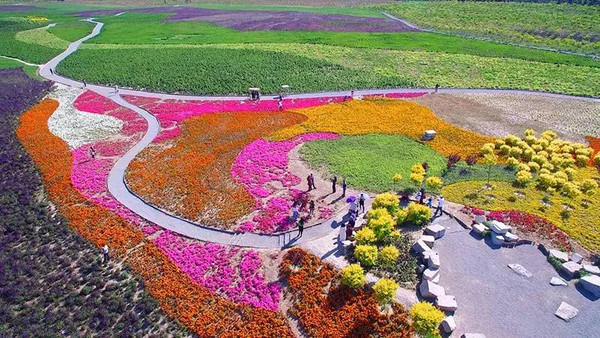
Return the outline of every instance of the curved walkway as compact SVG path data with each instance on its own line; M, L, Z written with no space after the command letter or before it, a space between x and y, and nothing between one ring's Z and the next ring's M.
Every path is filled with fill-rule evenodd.
M341 212L331 219L317 225L306 228L303 237L297 238L297 230L276 234L239 233L208 227L185 220L149 205L129 190L124 179L125 173L127 168L136 155L152 142L160 130L160 126L157 119L149 112L124 100L120 95L132 95L164 99L193 100L230 100L245 99L245 97L233 96L218 97L178 95L140 91L127 89L119 89L117 93L113 87L88 84L86 88L95 92L141 115L148 122L148 129L142 140L127 152L123 157L118 160L109 173L108 182L108 189L115 199L143 218L164 228L186 236L204 241L230 245L259 248L280 248L303 243L325 236L339 226L340 222L344 222L345 211ZM90 18L85 20L96 25L89 35L70 44L66 50L45 64L40 66L39 75L52 81L73 87L84 88L84 83L61 76L53 72L57 64L76 51L83 42L99 34L104 24ZM523 93L531 95L538 95L588 100L600 102L600 99L580 97L558 94L522 91L506 90L472 89L441 89L440 92L451 93L455 92L464 93L480 92L495 93ZM398 92L417 92L430 91L432 89L400 88L384 90L358 90L354 92L355 96L386 94ZM349 96L349 91L310 93L289 95L288 98L314 98L326 96ZM263 96L264 99L272 99L276 96Z

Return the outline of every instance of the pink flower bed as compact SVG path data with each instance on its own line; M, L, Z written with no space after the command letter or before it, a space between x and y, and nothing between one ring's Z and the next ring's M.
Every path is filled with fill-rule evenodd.
M260 269L262 262L257 252L228 247L218 244L194 242L176 234L165 231L153 241L176 265L197 283L230 300L271 310L278 310L280 289L276 283L267 283ZM106 183L110 169L118 159L122 155L141 138L146 130L146 122L132 111L112 104L110 100L91 92L86 92L76 99L78 109L94 113L112 115L124 121L123 133L108 140L99 141L79 147L73 151L72 184L87 200L104 207L140 228L145 234L150 235L159 231L160 227L145 220L129 210L112 197L108 191ZM89 149L92 145L96 151L96 158L92 159L89 155ZM126 132L128 127L136 133Z
M280 290L276 283L266 283L260 269L262 262L257 252L253 250L244 250L234 247L229 247L212 243L200 243L191 241L165 230L155 241L155 244L169 256L178 266L184 272L196 282L215 293L223 295L232 301L244 303L274 311L278 309Z
M409 93L398 92L394 93L380 94L369 95L363 96L366 98L390 98L399 99L414 98L422 96L428 93L426 92L419 92Z
M301 179L289 172L288 167L289 161L288 154L293 148L302 143L319 139L334 139L340 137L336 134L330 133L313 133L298 136L289 140L276 142L259 139L246 146L237 157L231 169L232 178L237 182L243 185L255 200L256 215L250 220L243 223L240 227L239 231L257 231L267 233L287 230L293 224L288 220L293 201L297 199L301 191L291 188L301 183Z

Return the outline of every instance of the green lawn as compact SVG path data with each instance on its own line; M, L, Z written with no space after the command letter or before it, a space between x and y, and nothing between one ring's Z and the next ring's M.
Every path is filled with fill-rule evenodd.
M337 175L340 183L342 177L346 178L349 185L354 188L375 192L383 192L395 189L402 189L414 186L409 182L410 169L416 163L427 162L430 166L429 171L431 175L440 175L446 164L446 158L427 146L401 135L368 134L357 136L343 136L335 140L319 140L305 143L300 150L301 158L315 168L321 168L329 176ZM396 173L401 173L405 178L398 184L394 184L392 178Z
M449 170L444 170L443 178L444 184L450 184L463 181L470 181L474 180L479 181L487 181L489 172L490 180L497 181L504 181L511 182L515 181L516 170L507 168L506 166L500 165L491 166L491 170L489 166L481 164L476 164L472 166L468 166L465 162L459 162L455 167Z
M436 1L404 1L386 5L376 5L371 8L388 11L394 15L407 20L419 26L432 28L441 31L480 37L492 38L501 41L589 53L600 54L600 6L588 6L571 4L510 2Z
M36 67L25 65L17 61L12 60L0 57L0 69L21 68L23 68L27 75L33 79L39 80L43 80L42 79L38 74L37 76L37 67Z

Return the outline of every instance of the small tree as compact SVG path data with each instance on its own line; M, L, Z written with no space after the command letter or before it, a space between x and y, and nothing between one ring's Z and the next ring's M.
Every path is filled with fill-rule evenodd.
M398 284L393 280L385 278L382 278L378 281L377 281L373 287L374 294L377 299L381 305L385 305L391 303L395 296L396 292L398 288Z
M487 184L489 185L490 183L492 167L496 165L498 160L497 156L493 153L489 153L484 156L484 162L488 167Z
M343 269L342 268L341 280L343 284L349 287L354 288L362 288L364 285L366 280L363 269L360 265L356 264L351 264Z
M388 267L393 267L396 263L398 259L399 255L399 250L395 247L391 245L383 248L381 250L379 254L379 257L382 265Z
M372 245L358 245L355 249L354 254L355 258L360 262L361 266L370 267L375 266L377 262L378 258L378 250L376 246Z

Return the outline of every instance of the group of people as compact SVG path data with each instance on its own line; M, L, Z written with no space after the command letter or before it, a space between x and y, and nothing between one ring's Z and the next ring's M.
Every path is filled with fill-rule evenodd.
M439 215L443 215L444 202L445 202L444 198L442 195L438 195L440 196L437 196L437 205L434 212L433 217L437 217ZM415 199L421 204L425 204L424 202L426 197L424 189L422 189L416 193ZM427 198L427 206L432 209L434 208L433 205L433 196L429 196L429 198Z
M294 202L292 206L292 214L291 219L293 222L297 222L298 230L299 230L298 237L301 237L303 233L305 223L306 223L307 219L313 216L315 212L315 204L314 200L310 200L308 204L308 215L304 216L301 216L300 211L302 204L298 202Z

